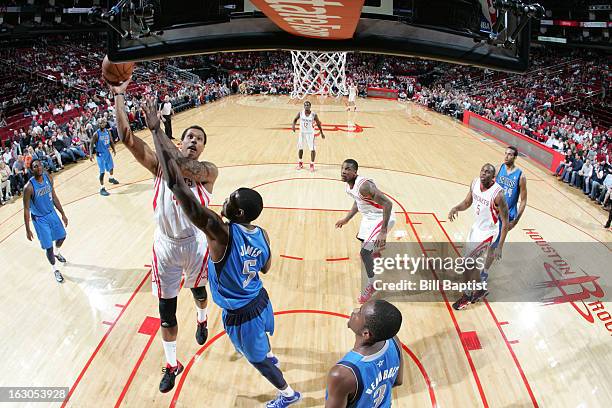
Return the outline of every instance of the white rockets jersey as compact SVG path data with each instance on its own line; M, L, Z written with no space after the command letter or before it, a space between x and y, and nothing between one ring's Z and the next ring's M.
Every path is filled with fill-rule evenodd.
M306 115L304 110L303 109L300 113L300 132L303 134L310 134L314 133L314 118L315 114L312 110L310 114L311 115Z
M352 86L350 87L349 88L349 97L355 97L357 93L357 87L353 86Z
M193 225L184 212L175 198L173 193L162 176L161 166L159 166L158 174L155 179L153 203L154 216L158 230L169 238L180 239L196 236L203 235L203 232ZM186 177L185 181L192 191L195 196L202 205L208 207L211 199L211 194L205 189L203 184L194 182Z
M499 215L495 205L494 200L497 194L504 189L499 184L495 183L485 191L481 191L481 183L479 178L475 178L471 184L472 196L473 201L472 205L474 209L475 219L473 227L482 231L498 230Z
M372 182L374 181L361 176L357 176L355 183L352 189L347 183L346 190L347 194L352 197L355 201L357 205L359 211L365 216L371 217L374 216L383 216L383 207L379 204L369 199L362 196L359 191L364 182L368 181Z

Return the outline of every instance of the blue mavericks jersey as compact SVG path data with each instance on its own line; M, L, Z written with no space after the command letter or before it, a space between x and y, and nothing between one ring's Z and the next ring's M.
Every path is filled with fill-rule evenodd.
M110 132L106 129L100 129L97 131L98 137L95 148L97 153L99 156L104 155L109 153L110 141Z
M351 370L357 380L357 391L353 399L348 402L348 408L386 408L391 407L392 397L392 388L396 380L398 372L400 368L401 352L397 342L393 339L388 339L380 351L370 356L364 356L352 350L347 353L337 364L345 367Z
M209 280L210 288L214 302L220 307L227 310L235 310L245 306L251 301L257 297L263 286L259 273L270 257L270 249L265 239L264 233L259 227L249 230L240 224L230 223L229 228L230 235L227 249L223 259L216 263L209 259Z
M502 164L495 181L504 189L504 194L509 210L509 219L514 220L517 215L517 205L520 193L520 178L522 174L522 169L516 168L512 173L508 174L506 169L506 165Z
M29 180L33 188L33 192L30 204L30 210L32 215L40 217L47 215L54 211L54 208L52 196L52 186L47 174L43 172L43 180L41 184L33 177Z

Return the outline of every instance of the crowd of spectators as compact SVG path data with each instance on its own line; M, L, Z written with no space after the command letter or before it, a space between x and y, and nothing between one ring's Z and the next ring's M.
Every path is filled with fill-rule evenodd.
M44 38L21 46L4 48L0 52L0 57L4 62L0 67L0 177L0 206L13 197L21 195L25 184L32 175L30 167L33 160L39 159L50 173L59 171L69 164L89 157L91 136L99 129L100 118L105 118L113 137L118 140L113 104L107 87L100 79L100 62L104 57L103 42L55 41L51 47ZM127 115L133 130L145 128L144 112L141 108L145 95L156 95L160 101L168 94L176 112L213 101L230 94L229 81L223 78L211 78L196 82L188 81L165 69L166 62L159 63L149 62L139 64L128 90L126 101Z
M561 180L580 188L591 198L605 204L608 190L612 188L612 176L608 177L612 152L612 130L590 114L585 107L591 101L601 104L601 93L610 88L611 77L607 60L583 52L561 52L546 50L534 50L530 71L523 75L493 72L477 68L417 59L356 53L349 53L347 59L347 81L358 86L360 96L366 96L369 86L396 89L401 100L410 99L437 111L460 119L467 109L533 138L566 155L566 161L557 172ZM0 138L5 139L1 168L2 180L1 202L22 191L24 182L28 180L29 164L35 158L41 159L49 172L58 171L66 164L88 157L88 143L101 117L105 116L115 137L113 108L107 88L100 80L99 63L105 54L101 43L84 38L80 41L28 44L0 51L0 77L5 79L0 86ZM126 101L128 119L135 130L145 126L141 103L143 95L154 94L160 99L170 94L175 112L208 103L233 93L252 94L290 94L293 88L293 66L287 52L243 52L192 56L138 64ZM209 67L212 74L199 81L187 80L165 68L169 64L187 71Z
M562 181L580 190L592 200L597 202L607 210L611 207L610 194L612 190L612 130L606 122L589 114L590 106L597 104L610 107L611 100L609 92L612 81L608 60L581 50L559 55L543 49L534 53L533 65L527 73L520 76L501 73L490 73L490 79L482 70L460 66L445 66L443 74L428 86L420 88L414 97L415 101L439 112L461 119L464 111L469 110L532 138L565 155L565 161L561 163L554 174Z

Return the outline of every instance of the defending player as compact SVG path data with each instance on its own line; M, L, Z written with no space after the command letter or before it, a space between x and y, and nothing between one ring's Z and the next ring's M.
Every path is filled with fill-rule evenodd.
M347 325L355 334L355 343L353 349L346 354L329 372L327 380L327 387L325 408L344 408L348 407L361 408L387 408L391 406L392 395L392 388L403 384L403 361L401 351L401 343L397 337L402 321L402 316L399 310L393 305L384 300L371 300L353 311Z
M114 168L113 158L109 150L113 151L113 157L116 153L114 142L110 133L106 126L107 123L105 118L101 118L99 122L99 128L93 135L90 144L90 153L91 151L90 160L91 162L95 153L99 169L100 195L105 196L110 195L105 188L104 183L104 176L107 171L110 175L109 182L113 184L120 184L113 176Z
M518 154L518 149L513 146L508 146L505 151L504 164L501 165L496 177L496 181L504 190L504 194L508 207L509 220L508 227L508 231L512 230L517 224L524 212L527 204L527 195L526 178L522 170L514 165Z
M55 259L65 264L66 260L60 253L60 249L66 237L66 232L64 226L68 226L68 220L54 189L52 177L43 170L43 166L39 159L34 159L31 164L31 168L34 175L25 186L23 198L24 210L24 220L27 239L31 241L33 236L30 226L30 217L32 219L37 236L51 266L52 271L57 282L61 283L65 280L55 265ZM62 217L61 222L55 208L59 211ZM56 250L54 254L53 241L55 241Z

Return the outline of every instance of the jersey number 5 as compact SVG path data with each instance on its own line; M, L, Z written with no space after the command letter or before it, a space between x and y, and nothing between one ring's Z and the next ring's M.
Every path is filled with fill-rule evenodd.
M242 274L248 275L247 279L242 284L243 288L246 288L252 279L255 277L256 271L251 271L251 269L250 268L255 266L256 264L256 260L254 259L251 259L244 261Z

